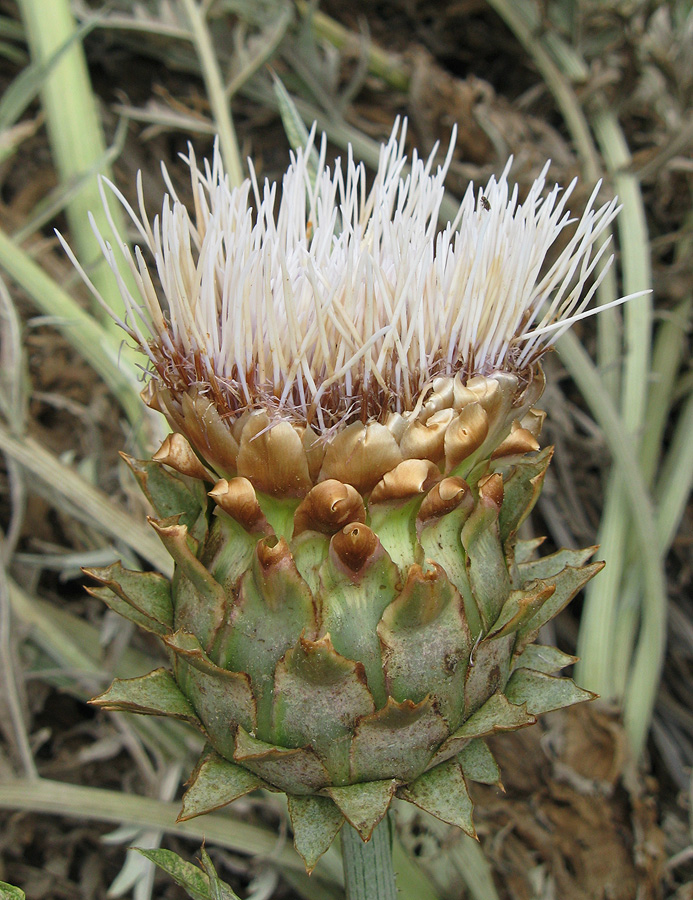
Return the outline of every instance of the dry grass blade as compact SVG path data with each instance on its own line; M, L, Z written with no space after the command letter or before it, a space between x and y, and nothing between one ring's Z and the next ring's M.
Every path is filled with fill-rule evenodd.
M101 157L95 160L90 168L68 182L60 184L36 205L30 218L21 228L12 235L12 239L18 244L22 244L42 228L52 221L86 188L102 173L108 170L123 150L128 124L126 119L121 119L115 132L113 141Z
M179 809L179 804L103 789L86 787L42 779L14 779L0 781L0 808L40 812L48 814L92 819L96 821L118 823L157 828L166 833L192 838L199 842L205 840L238 853L270 858L274 864L303 872L304 863L291 847L279 842L272 831L237 821L219 813L209 813L201 820L195 819L174 825ZM329 883L341 884L343 878L340 864L336 852L327 851L313 877L325 879Z
M170 575L172 570L172 561L153 533L139 521L117 507L109 496L87 482L72 469L62 463L47 450L30 437L16 438L4 427L0 425L0 449L8 454L36 479L46 497L59 504L62 509L117 541L122 541L161 572Z
M151 416L147 421L139 393L139 377L134 354L117 335L107 331L88 314L13 241L0 230L0 265L30 296L35 305L48 316L81 355L104 380L119 402L134 430L135 442L143 448L157 440L149 438L146 432L154 424Z
M198 55L219 138L220 146L225 165L232 185L239 185L243 180L243 169L234 125L219 66L205 18L205 9L195 0L181 0L189 21L195 48Z
M29 779L37 778L37 771L32 752L25 722L26 698L21 686L22 671L17 658L17 641L13 640L8 582L4 567L0 561L0 699L0 708L4 708L2 717L2 729L10 744L14 746L22 768Z

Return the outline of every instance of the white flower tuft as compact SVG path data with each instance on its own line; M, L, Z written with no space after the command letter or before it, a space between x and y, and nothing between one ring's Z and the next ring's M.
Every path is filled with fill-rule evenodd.
M338 421L410 409L435 374L527 373L539 357L574 321L597 310L585 311L611 261L598 268L609 242L597 240L618 212L616 198L596 209L597 184L579 221L565 207L576 183L544 193L548 162L520 205L517 187L508 186L509 161L498 181L493 176L482 192L469 186L453 223L438 231L438 218L453 142L444 165L433 171L434 150L426 162L413 154L410 174L404 174L406 120L382 148L373 186L367 191L365 166L355 163L350 146L345 167L338 159L332 172L326 165L324 136L313 181L309 163L314 137L292 157L277 200L278 184L258 184L255 172L238 189L229 188L218 149L200 171L191 148L186 160L191 172L195 207L192 215L178 199L166 172L167 193L160 215L149 221L138 178L139 215L113 184L106 182L130 215L143 245L152 256L160 288L156 288L140 246L132 254L113 226L116 248L135 276L140 296L132 297L122 279L114 247L96 233L130 312L124 326L150 358L154 375L174 392L194 386L223 393L228 413L269 403L279 415L313 421L323 430ZM569 239L553 263L547 264L547 253L562 232L570 226Z

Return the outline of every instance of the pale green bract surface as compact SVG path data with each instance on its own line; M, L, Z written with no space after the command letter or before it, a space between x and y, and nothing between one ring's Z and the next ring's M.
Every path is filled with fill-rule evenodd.
M94 702L103 707L183 719L203 732L208 744L189 782L180 818L187 819L218 808L258 788L287 792L296 848L310 871L346 822L366 841L397 796L475 835L468 782L500 783L500 773L484 738L534 723L537 715L593 696L555 673L574 658L534 642L540 630L602 566L584 565L591 551L560 551L539 561L531 558L532 545L517 544L517 530L536 500L551 451L503 456L476 465L476 481L466 484L455 507L430 516L432 494L424 489L412 499L371 501L365 496L366 520L335 528L333 534L309 529L287 539L242 524L206 498L211 486L155 461L130 461L131 468L160 517L152 523L177 564L172 582L152 573L132 573L117 565L88 571L101 585L93 591L117 611L164 640L172 663L138 679L118 680ZM268 510L285 503L289 522L297 504L256 494ZM374 528L383 521L387 550Z

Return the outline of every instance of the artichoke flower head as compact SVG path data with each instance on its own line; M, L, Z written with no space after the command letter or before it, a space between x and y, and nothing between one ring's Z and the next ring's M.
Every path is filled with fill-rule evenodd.
M346 164L325 164L325 143L296 152L281 184L259 184L254 172L240 187L230 188L218 151L201 169L189 153L194 205L191 212L178 199L170 181L160 214L149 221L140 181L137 213L114 186L140 237L133 255L116 232L114 246L99 238L129 311L123 326L149 360L145 401L165 415L173 431L151 460L127 460L156 513L151 522L176 564L173 578L127 571L118 564L88 572L101 583L91 592L142 627L162 637L171 663L141 678L118 680L94 703L107 708L170 716L192 722L207 741L184 796L181 820L205 813L260 787L287 793L296 847L310 870L346 821L366 840L397 796L474 835L468 781L499 782L499 770L483 738L534 723L538 714L591 697L557 672L575 659L535 642L540 630L602 566L585 564L596 548L534 558L539 542L518 540L518 530L536 501L552 453L537 442L544 414L535 408L544 385L540 356L571 323L583 315L607 266L598 267L608 243L597 240L618 212L615 199L596 209L596 188L579 220L566 207L574 185L544 192L548 163L523 201L508 183L510 163L477 194L470 185L453 222L439 230L438 219L452 147L442 167L415 155L405 171L405 122L383 146L372 186L349 148ZM133 298L119 273L122 266L132 270L139 294ZM546 262L553 243L566 230L561 250Z

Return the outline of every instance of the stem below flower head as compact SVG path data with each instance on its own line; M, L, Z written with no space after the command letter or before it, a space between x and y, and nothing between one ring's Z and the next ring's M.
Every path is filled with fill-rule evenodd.
M364 843L356 830L348 824L344 825L341 831L341 841L347 900L397 900L397 891L392 861L392 840L389 821L387 817L376 826L368 843Z

